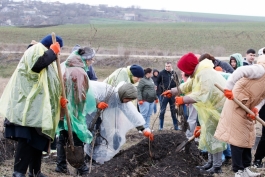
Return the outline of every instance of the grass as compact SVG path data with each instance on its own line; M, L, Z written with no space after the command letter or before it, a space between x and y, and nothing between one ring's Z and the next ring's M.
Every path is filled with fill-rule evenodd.
M107 49L113 49L122 48L126 50L140 51L144 54L151 50L154 51L161 51L165 54L172 55L181 55L187 52L192 51L198 53L208 52L218 56L226 56L238 52L244 55L247 49L252 48L257 50L265 46L262 45L265 39L265 23L259 22L224 23L154 23L132 22L117 20L110 20L97 18L91 20L93 25L88 24L82 25L67 25L43 28L27 28L5 27L0 27L0 35L1 41L0 46L4 46L8 44L19 44L24 45L29 43L32 39L39 40L45 35L50 33L53 31L57 34L63 37L65 46L71 47L77 44L84 45L88 45L91 43L94 48L99 46L99 53Z

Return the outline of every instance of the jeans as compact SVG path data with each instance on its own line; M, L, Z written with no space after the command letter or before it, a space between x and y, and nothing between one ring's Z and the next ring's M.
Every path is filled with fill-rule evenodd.
M144 128L150 128L150 118L152 114L154 107L155 102L154 104L154 102L150 103L146 101L144 101L142 105L138 104L139 106L140 112L144 118L146 123L145 122Z
M184 117L187 121L189 116L188 113L188 108L184 103L183 107L183 111Z
M212 163L213 165L213 167L221 167L222 165L222 152L219 152L214 154L208 153L208 163Z
M161 106L160 113L159 117L160 121L159 129L162 130L163 128L164 121L164 117L166 110L167 105L168 103L170 104L171 118L172 116L173 125L175 130L178 130L178 121L176 117L175 101L174 98L172 98L162 97L161 100Z
M231 153L231 149L230 144L227 144L227 149L226 149L223 151L222 160L225 160L225 158L229 158L230 157L231 159L232 154Z

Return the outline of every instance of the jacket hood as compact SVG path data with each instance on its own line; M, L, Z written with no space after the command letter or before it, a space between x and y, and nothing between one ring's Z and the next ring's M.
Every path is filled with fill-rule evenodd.
M154 72L158 72L159 75L159 71L157 69L153 69L153 75L154 77Z
M237 63L237 68L243 66L243 58L241 54L240 53L236 53L231 55L230 54L230 59L229 63L231 63L231 57L235 58Z

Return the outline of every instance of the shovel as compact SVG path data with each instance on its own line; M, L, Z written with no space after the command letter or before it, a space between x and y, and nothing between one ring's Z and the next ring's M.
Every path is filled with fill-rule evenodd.
M252 111L241 102L237 99L235 98L233 98L233 101L237 104L248 113L252 115L255 115ZM265 126L265 122L258 116L255 116L256 120L264 126ZM216 84L214 84L220 91L224 92L224 90L220 85Z
M179 145L178 146L176 150L176 152L178 152L182 150L185 146L193 140L195 139L195 138L194 134L193 136L189 138L189 139L184 141ZM199 132L202 130L197 131Z
M113 146L114 150L116 150L120 147L121 137L119 134L118 129L118 123L117 119L118 119L116 115L115 117L115 133L113 137Z
M75 146L74 147L72 130L70 117L68 112L68 108L66 106L65 110L67 122L68 130L69 142L69 146L65 146L66 156L67 160L71 166L72 166L75 168L80 168L84 163L84 150L82 146ZM64 84L61 71L60 62L60 58L58 54L57 55L57 59L56 61L60 83L62 87L62 97L66 99ZM53 43L56 43L56 37L54 32L51 33Z

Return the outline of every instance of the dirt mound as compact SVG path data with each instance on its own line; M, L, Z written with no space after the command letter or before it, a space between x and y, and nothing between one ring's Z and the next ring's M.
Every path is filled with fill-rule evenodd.
M187 155L184 151L177 153L176 148L182 141L186 139L185 135L183 133L174 131L163 131L163 133L155 134L155 139L150 146L152 158L150 157L149 144L147 139L142 140L141 142L123 151L118 154L111 160L98 167L94 168L89 176L99 177L105 176L112 177L119 177L123 176L138 177L148 176L152 177L161 176L206 176L206 174L201 174L197 169L196 171L195 166L200 164L203 161L199 154L199 151L194 143L191 143L190 151Z

